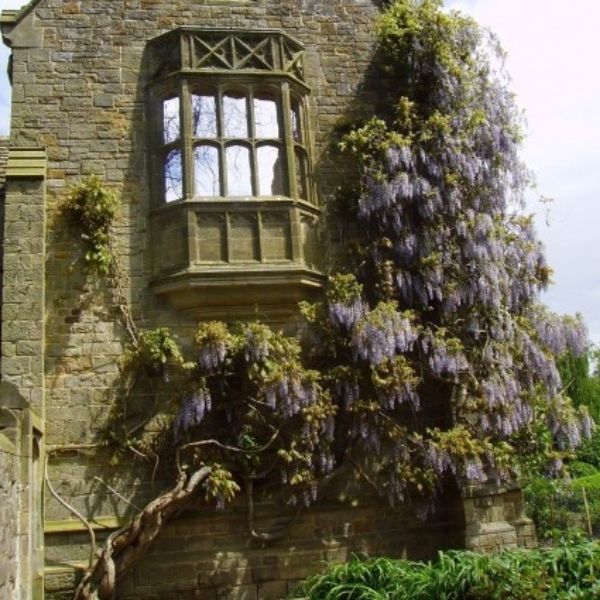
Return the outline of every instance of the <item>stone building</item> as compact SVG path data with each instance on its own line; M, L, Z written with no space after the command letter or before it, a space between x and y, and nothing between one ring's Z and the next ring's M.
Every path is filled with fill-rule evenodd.
M90 288L75 261L74 241L61 221L59 207L67 187L94 173L119 193L118 252L127 283L125 291L135 316L148 326L166 326L177 332L189 332L201 318L243 316L258 311L270 319L283 322L292 317L298 300L316 296L326 280L326 250L338 243L334 227L325 225L327 203L338 184L354 174L329 144L339 119L372 102L377 90L367 79L374 43L371 25L379 7L373 0L34 0L19 10L3 10L0 20L4 43L11 47L12 117L9 139L0 140L0 197L2 209L2 343L0 403L0 599L69 598L89 553L86 528L42 485L45 474L62 497L89 519L99 540L129 517L153 492L146 471L121 473L109 466L102 452L65 452L48 456L47 448L93 442L105 415L108 397L116 378L125 340L100 291ZM316 571L324 560L343 560L352 553L423 557L449 545L483 548L530 543L531 525L523 517L519 492L507 490L471 489L445 499L434 520L421 524L403 507L393 509L370 497L352 508L333 496L301 514L282 539L270 545L248 541L243 507L235 505L219 515L199 507L171 524L153 550L121 584L118 598L237 598L266 600L284 597L294 581ZM259 514L263 526L283 518L267 505Z

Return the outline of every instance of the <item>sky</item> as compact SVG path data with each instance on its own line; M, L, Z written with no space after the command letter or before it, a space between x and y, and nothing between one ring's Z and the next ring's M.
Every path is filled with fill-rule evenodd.
M525 110L528 126L523 151L525 161L537 176L537 192L529 197L528 210L537 214L538 233L545 244L548 260L554 271L554 284L542 298L555 311L561 313L581 313L589 328L591 340L600 345L600 119L600 79L597 61L600 56L600 0L498 0L446 0L446 7L466 12L496 33L508 54L506 63L519 106ZM0 134L8 133L10 87L6 78L7 48L0 48ZM24 3L20 0L0 0L0 9L18 8ZM540 203L539 196L553 199L548 203Z
M447 0L446 6L467 13L496 33L508 54L506 65L519 106L524 109L528 125L523 151L524 160L536 175L537 193L530 196L527 210L536 213L537 232L545 244L548 261L554 270L554 284L542 298L554 311L561 313L581 313L589 329L592 341L600 345L600 79L598 65L600 54L600 1L594 0ZM553 199L549 204L539 202L539 195Z

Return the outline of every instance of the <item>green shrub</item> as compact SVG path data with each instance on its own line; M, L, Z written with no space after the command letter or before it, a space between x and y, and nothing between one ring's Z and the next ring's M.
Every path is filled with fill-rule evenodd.
M575 479L569 485L575 490L580 490L585 487L586 492L588 492L592 494L600 492L600 473L596 473L596 474L588 476Z
M574 479L570 481L553 481L540 477L532 480L523 488L527 514L534 520L539 540L549 540L559 538L569 532L578 532L582 534L589 534L590 530L594 536L600 536L600 473L596 472L591 475Z
M299 600L531 600L580 600L597 598L600 591L597 575L600 568L600 543L596 542L563 543L557 548L542 550L511 550L492 555L456 551L441 553L435 563L424 563L401 560L377 559L366 561L353 560L347 564L332 566L324 574L313 576L301 584L289 598Z
M107 189L97 176L91 175L68 189L63 209L73 225L78 229L80 238L84 247L84 259L86 268L89 272L104 275L108 275L113 258L110 247L110 231L117 213L119 203L115 193Z
M600 429L598 427L589 439L583 441L583 442L576 452L576 460L590 464L600 469Z
M569 463L569 471L574 478L579 478L594 475L600 472L596 466L592 464L582 461L576 460Z
M551 480L543 477L537 477L529 482L523 489L527 514L534 521L539 539L550 539L554 537L556 531L566 531L569 527L569 494L563 482Z

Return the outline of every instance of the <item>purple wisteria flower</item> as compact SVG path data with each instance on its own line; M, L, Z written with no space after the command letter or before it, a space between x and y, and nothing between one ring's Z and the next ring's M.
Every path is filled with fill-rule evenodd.
M365 314L366 308L361 298L359 297L348 303L338 302L330 302L328 308L330 321L333 325L342 327L346 329L351 329L363 316Z
M375 365L379 364L386 358L392 358L397 354L401 354L411 351L418 338L418 334L410 318L396 310L395 304L381 303L376 309L367 314L363 320L353 329L351 343L356 357Z
M212 399L208 389L202 386L183 399L178 412L173 422L173 427L176 442L181 432L187 431L201 424L206 414L212 410Z
M227 350L226 345L224 341L216 341L218 342L209 343L200 347L198 350L198 364L203 371L212 371L218 369L223 363L225 359Z
M267 386L264 392L265 402L273 409L279 406L282 413L286 418L290 418L299 413L302 409L315 403L318 398L318 387L311 381L302 381L293 377L289 379L284 376Z
M262 324L253 324L246 329L245 334L245 358L247 362L262 362L268 358L270 353L270 330Z

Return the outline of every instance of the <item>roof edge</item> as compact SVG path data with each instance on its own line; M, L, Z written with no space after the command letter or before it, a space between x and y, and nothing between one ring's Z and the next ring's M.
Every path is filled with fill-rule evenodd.
M5 9L0 12L0 27L6 26L11 27L15 26L33 10L38 5L41 0L31 0L19 9Z

